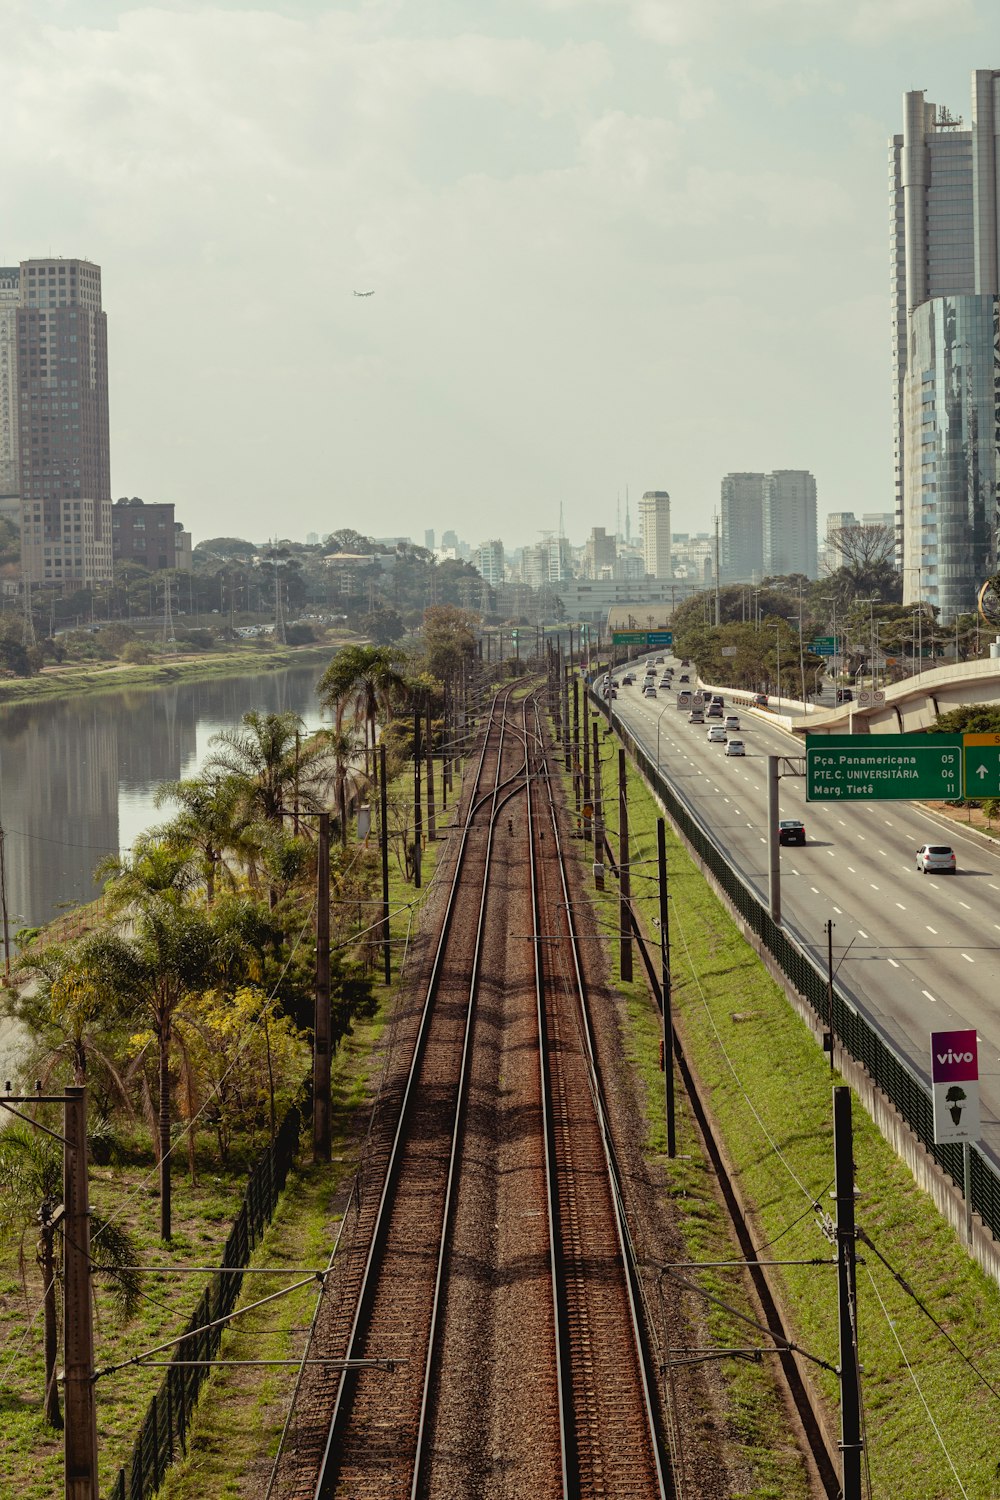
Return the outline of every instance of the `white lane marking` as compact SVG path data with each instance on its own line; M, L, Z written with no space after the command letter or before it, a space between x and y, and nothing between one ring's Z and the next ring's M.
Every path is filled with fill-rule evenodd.
M761 835L760 840L762 842L767 842L765 838Z
M880 888L876 885L874 883L870 883L872 889L878 891Z
M839 820L838 818L839 825L845 827L847 826L844 820Z
M847 866L848 870L851 873L856 873L854 867Z
M830 857L836 857L835 851L829 850L827 851Z
M936 998L930 992L923 988L922 993L927 999L933 1003L936 1003Z
M885 856L886 852L885 850L881 849L878 850L878 851L880 855L881 855Z
M895 904L898 908L902 910L906 910L906 907L902 903L896 902Z
M857 836L860 841L865 841L863 835L858 834Z
M933 889L941 889L937 883L930 881L932 882L928 882Z
M933 934L937 936L937 930L932 927L927 923L927 930Z
M861 929L858 929L859 935L866 939L868 938L868 934Z
M889 957L888 961L893 967L898 968L900 967L899 963L895 960Z
M834 905L833 910L838 914L842 914L842 913L841 909L835 906Z
M799 872L797 869L793 868L791 873L795 876L799 876Z
M751 827L754 825L750 822L747 822L746 825L747 827Z
M811 887L812 892L815 894L819 894L819 892L817 888L813 887Z
M971 906L963 901L960 900L958 903L966 909L971 910Z
M887 819L883 820L886 826L892 827L891 821Z
M988 887L996 891L1000 889L999 887L992 883L988 883Z
M969 955L963 952L961 955L965 960L971 963L976 962Z

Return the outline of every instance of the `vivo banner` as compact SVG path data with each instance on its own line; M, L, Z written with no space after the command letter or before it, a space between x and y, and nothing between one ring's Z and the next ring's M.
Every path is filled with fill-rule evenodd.
M931 1068L933 1100L934 1143L969 1142L978 1139L980 1131L978 1058L976 1030L972 1029L931 1032Z

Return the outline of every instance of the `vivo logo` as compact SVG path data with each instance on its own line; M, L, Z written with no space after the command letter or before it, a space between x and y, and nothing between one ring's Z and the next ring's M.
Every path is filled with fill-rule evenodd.
M947 1053L941 1053L937 1054L937 1060L940 1064L969 1063L974 1062L974 1056L972 1052L961 1052L957 1053L949 1049Z

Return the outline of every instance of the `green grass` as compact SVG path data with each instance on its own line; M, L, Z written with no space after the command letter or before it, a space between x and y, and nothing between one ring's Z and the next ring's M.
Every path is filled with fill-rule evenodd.
M678 1030L734 1167L739 1188L757 1223L757 1244L782 1259L830 1258L833 1249L818 1227L810 1198L829 1213L833 1173L831 1076L826 1058L668 827L668 850L673 993ZM858 1280L860 1342L873 1492L900 1500L951 1500L961 1493L895 1340L905 1351L967 1494L979 1500L1000 1496L1000 1404L864 1246ZM1000 1288L966 1255L953 1233L855 1100L854 1122L859 1224L994 1385L1000 1388ZM837 1364L836 1273L824 1266L779 1269L773 1273L798 1341L831 1364ZM647 1092L650 1154L663 1151L662 1078L658 1068L658 1016L641 985L623 986L633 1053ZM650 934L658 907L655 877L657 804L631 763L628 778L634 893ZM698 1183L704 1169L692 1162L669 1166L670 1192L695 1203L683 1226L691 1259L703 1258L712 1217ZM732 1400L751 1419L747 1439L766 1467L771 1461L768 1405L752 1390L753 1371L733 1372ZM595 900L602 924L617 922L617 886ZM835 1378L813 1369L825 1402L834 1414L838 1395ZM608 809L609 836L617 851L617 802ZM763 1473L756 1495L772 1494L773 1478Z

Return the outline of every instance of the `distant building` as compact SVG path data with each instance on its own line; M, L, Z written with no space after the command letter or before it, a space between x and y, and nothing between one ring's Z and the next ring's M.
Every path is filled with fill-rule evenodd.
M617 548L616 537L608 535L604 527L594 527L583 549L582 566L582 576L590 578L613 577L617 560Z
M316 546L319 542L319 535L315 532L310 532L306 534L305 541L307 546Z
M435 531L432 529L426 529L424 533L424 546L426 550L433 552L435 549Z
M13 267L0 271L4 291L2 323L6 329L8 409L4 419L2 379L0 375L0 445L8 486L11 462L16 461L22 520L22 572L27 582L88 585L112 579L112 556L106 313L102 311L100 267L88 261L47 258L21 261L18 271L16 364L10 342ZM16 453L12 449L11 431L16 420ZM20 395L16 414L12 411L14 389Z
M492 539L481 544L475 555L475 565L486 583L492 587L503 583L505 575L504 548L502 540Z
M861 524L868 526L879 526L887 528L891 530L894 526L894 516L892 512L879 512L877 513L863 513L861 517Z
M20 525L20 473L18 452L17 315L20 300L20 267L0 267L0 502L11 501Z
M177 539L187 535L174 520L174 503L147 503L137 497L119 499L111 508L113 554L116 564L133 562L152 572L181 567L177 552ZM188 535L187 556L190 567L190 539Z
M443 532L441 538L441 547L446 550L451 549L457 553L459 546L459 539L456 531L450 529Z
M765 577L801 573L811 579L817 578L817 537L816 482L811 472L796 470L777 470L765 476L762 511L764 543L763 566Z
M858 522L854 512L830 512L827 517L825 539L825 564L827 572L835 572L845 564L846 558L836 539L836 533L857 527Z
M639 506L641 537L646 576L658 580L670 579L672 574L670 508L670 497L667 491L647 491L642 496Z
M763 504L765 475L761 473L741 472L726 475L721 482L720 572L722 582L756 582L763 576Z

